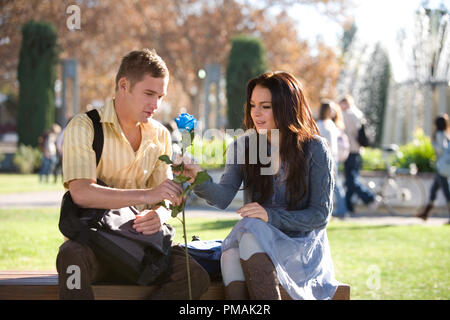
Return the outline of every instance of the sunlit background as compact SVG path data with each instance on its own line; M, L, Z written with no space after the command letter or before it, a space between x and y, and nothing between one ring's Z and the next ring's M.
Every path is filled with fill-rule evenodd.
M223 171L223 157L218 157L234 138L223 134L224 129L241 127L245 88L249 73L240 76L239 71L283 70L293 73L302 83L316 118L322 98L338 100L343 94L352 94L358 107L365 113L369 133L375 144L362 150L361 180L368 185L386 186L389 193L402 196L395 204L398 215L387 216L386 208L381 207L365 215L368 206L357 204L356 216L349 220L332 219L328 231L337 280L351 285L351 299L450 299L450 263L447 219L448 211L446 199L439 192L432 218L425 222L412 215L425 204L436 170L436 159L431 140L436 115L450 112L450 0L85 0L0 0L0 273L4 270L54 270L57 251L63 239L58 227L61 199L64 192L60 169L47 174L47 182L39 180L39 171L43 167L42 135L56 123L62 128L74 114L100 107L114 95L114 80L122 57L133 49L154 48L166 62L170 71L168 96L154 117L168 126L178 113L187 111L197 118L201 129L215 128L226 139L195 139L193 148L201 149L203 158L198 160L217 182ZM242 206L243 196L240 190L228 215L194 199L189 203L187 231L204 239L224 239L236 221L235 209ZM386 158L381 146L396 143L399 151ZM397 174L394 192L391 174L397 169L404 175ZM175 227L181 241L181 224L173 218ZM410 174L411 164L415 166L417 175Z
M227 75L233 38L243 34L259 41L263 46L266 70L286 70L299 78L307 92L310 105L316 117L321 98L336 99L348 92L354 96L358 106L367 115L369 130L374 137L377 146L392 143L403 144L412 141L418 129L422 129L427 136L432 134L432 120L439 114L450 111L450 67L449 2L444 0L299 0L262 1L246 0L207 0L104 1L98 0L56 1L33 1L1 1L0 16L0 141L36 145L38 141L23 141L17 127L20 87L18 79L19 53L22 46L22 27L31 20L48 22L56 29L59 51L54 90L54 101L48 106L53 112L39 129L47 129L54 121L63 127L73 114L101 106L105 100L114 95L114 79L122 56L131 50L146 47L155 48L168 64L171 75L168 98L154 117L167 124L179 112L187 111L198 117L200 129L238 127L230 120L230 109L241 109L243 100L231 101L229 97L234 95L227 87ZM69 24L75 22L77 13L79 26L71 29ZM75 5L77 12L73 11L71 5Z

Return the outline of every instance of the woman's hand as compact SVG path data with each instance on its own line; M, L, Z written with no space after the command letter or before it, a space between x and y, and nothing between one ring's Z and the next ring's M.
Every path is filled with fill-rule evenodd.
M188 182L193 183L198 172L203 171L203 169L199 166L194 163L192 159L186 156L183 158L184 166L184 171L181 173L184 175L191 178ZM174 161L174 165L179 165L181 162L181 156L177 156ZM178 172L174 170L175 173L180 173Z
M183 174L186 176L192 178L188 181L191 183L193 183L198 172L203 171L203 169L199 166L195 164L185 164Z
M249 203L238 209L237 212L238 213L243 217L259 218L265 222L268 222L268 214L266 210L258 203L256 202L252 202L254 203Z

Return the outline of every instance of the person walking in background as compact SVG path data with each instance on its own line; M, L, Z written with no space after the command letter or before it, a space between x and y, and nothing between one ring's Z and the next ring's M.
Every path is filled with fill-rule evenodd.
M449 118L447 114L443 114L435 119L435 130L432 137L432 142L433 146L436 156L436 162L442 157L446 149L450 147L449 143L450 137ZM419 213L415 216L425 220L429 217L430 213L434 206L434 202L436 199L438 191L441 187L447 202L447 207L450 215L450 195L449 186L448 182L447 177L442 175L437 171L434 178L432 185L431 185L429 201L425 208ZM448 222L450 224L450 218Z
M373 194L368 190L358 181L359 177L359 173L362 167L361 146L358 141L358 131L365 122L363 113L357 108L351 95L345 95L339 102L340 107L342 108L345 127L345 132L348 136L350 147L350 152L344 163L344 169L346 189L346 193L345 198L348 211L354 214L354 205L352 201L353 194L356 194L367 206L368 204L371 211L376 210L376 206L378 202Z
M316 122L322 137L324 137L327 141L333 156L334 162L335 188L334 187L335 205L333 215L337 217L344 217L347 211L345 200L345 193L340 182L338 172L339 168L339 147L338 140L341 134L340 130L332 119L337 118L336 114L337 110L336 104L332 101L327 99L321 102L319 114L319 120Z
M46 132L42 137L42 141L41 143L42 147L43 157L39 175L39 181L42 182L45 178L45 182L48 182L49 176L53 171L58 159L57 158L57 148L56 143L58 135L61 131L61 127L56 123L52 125L51 129Z

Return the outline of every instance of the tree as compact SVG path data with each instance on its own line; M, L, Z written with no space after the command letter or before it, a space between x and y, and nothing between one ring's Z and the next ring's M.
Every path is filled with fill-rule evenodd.
M404 29L399 33L398 38L399 46L402 58L406 62L409 72L409 80L415 80L423 83L437 81L446 81L450 80L450 52L448 48L450 47L450 12L442 3L440 7L435 9L420 7L416 13L414 29L407 33Z
M375 144L379 144L382 138L384 114L386 109L389 88L389 84L391 77L391 68L389 56L386 50L380 43L370 44L360 40L358 36L356 27L352 24L348 29L344 29L342 41L342 66L340 70L337 88L339 95L350 94L354 97L356 105L364 114L367 121L366 127L370 136L374 137Z
M368 65L361 82L363 84L359 91L358 99L359 105L366 116L369 129L374 133L375 139L375 143L378 144L381 142L383 126L384 113L386 108L391 70L390 62L387 51L378 43L377 43L371 55L370 62Z
M60 58L76 58L79 63L80 98L81 112L93 99L102 100L114 95L114 78L122 56L130 50L147 47L156 49L166 62L171 73L167 101L174 107L172 112L177 112L178 108L185 107L192 113L196 114L203 81L197 77L199 69L203 69L206 64L220 64L225 71L231 47L231 39L238 34L248 34L261 38L267 53L270 69L290 71L300 78L313 101L319 102L319 95L323 86L329 87L331 93L337 77L336 70L337 62L333 51L325 45L316 50L303 41L296 30L295 21L286 14L292 5L303 4L315 7L331 18L340 16L348 0L287 0L279 1L265 0L261 1L233 0L152 0L150 6L146 0L118 1L112 5L107 1L74 1L80 7L81 19L81 30L70 31L66 25L66 9L73 1L53 1L49 0L21 1L0 0L0 60L2 64L0 71L0 88L4 83L14 88L16 77L18 50L20 46L20 27L30 19L49 21L55 25L61 49ZM283 12L274 17L272 8Z
M243 124L243 108L246 98L246 84L251 79L266 71L266 65L263 45L260 39L246 36L239 36L232 39L232 46L226 72L226 93L228 104L227 112L228 120L228 128L241 128Z
M55 29L50 23L30 21L22 27L22 42L18 70L18 78L20 86L19 93L19 99L17 121L18 129L19 143L34 146L38 145L38 137L54 123L54 85L56 78L56 66L58 54L57 39L57 34Z
M344 31L341 39L341 43L342 55L346 55L345 54L349 49L353 41L358 29L356 23L352 21L352 22L347 23L344 27Z
M295 21L290 17L286 11L281 11L275 18L271 18L267 12L259 11L254 11L252 17L252 21L254 21L256 30L254 33L259 35L263 42L266 54L266 58L269 70L280 70L290 72L300 80L305 91L310 107L317 110L323 97L332 98L335 96L334 88L338 77L340 66L335 50L318 41L316 46L312 47L308 42L301 40L301 36L295 27Z

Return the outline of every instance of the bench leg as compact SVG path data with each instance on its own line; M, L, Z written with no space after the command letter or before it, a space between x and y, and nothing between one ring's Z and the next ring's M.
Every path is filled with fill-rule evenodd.
M346 285L339 285L332 299L333 300L350 300L350 286Z

